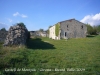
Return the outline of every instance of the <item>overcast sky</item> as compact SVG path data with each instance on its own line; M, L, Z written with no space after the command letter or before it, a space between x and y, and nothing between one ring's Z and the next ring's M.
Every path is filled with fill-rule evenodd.
M41 28L45 30L51 25L57 24L56 23L61 21L70 19L75 18L75 19L80 21L84 23L88 23L92 25L96 25L100 24L100 0L0 0L0 29L4 27L7 29L9 29L9 27L19 22L23 22L26 26L28 30L37 30Z

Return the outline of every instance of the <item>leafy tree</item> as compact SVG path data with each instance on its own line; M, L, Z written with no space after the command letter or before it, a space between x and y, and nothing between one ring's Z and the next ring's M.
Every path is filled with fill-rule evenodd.
M48 28L45 32L48 34L49 34L49 30Z
M28 30L27 38L26 42L28 42L30 38L30 32Z
M49 28L53 27L50 25L47 31L48 35L50 33Z
M23 22L18 23L16 24L19 25L26 28L26 27Z
M92 26L88 24L86 25L87 27L87 33L90 35L96 35L100 33L100 25L96 26Z
M6 31L6 29L4 28L2 28L1 31Z
M98 25L97 28L97 33L100 33L100 25Z
M48 28L45 32L48 34L49 34L49 30Z
M92 33L93 35L97 35L97 26L93 26L93 30Z
M50 24L49 28L52 27Z
M91 25L87 24L86 23L87 28L87 32L90 36L93 32L93 27Z
M43 32L44 30L43 29L39 29L39 31Z

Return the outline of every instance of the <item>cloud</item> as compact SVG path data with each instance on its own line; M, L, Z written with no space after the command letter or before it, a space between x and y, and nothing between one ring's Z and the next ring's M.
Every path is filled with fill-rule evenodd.
M81 22L86 23L87 23L93 26L94 25L99 25L100 23L100 13L93 15L88 15L84 17L81 21Z
M23 14L19 16L22 16L20 17L26 18L27 16Z
M11 22L14 20L8 18L8 21Z
M19 16L20 15L19 12L17 12L12 15L14 16Z
M19 14L21 13L17 12L12 15L14 16L19 16L23 18L26 18L29 17L23 14Z

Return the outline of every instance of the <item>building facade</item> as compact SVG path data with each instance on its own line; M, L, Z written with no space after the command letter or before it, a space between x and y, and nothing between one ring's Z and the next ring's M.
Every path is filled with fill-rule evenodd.
M86 37L87 29L86 25L84 23L80 22L79 21L74 19L69 19L71 20L62 21L57 23L59 26L59 34L57 37L55 33L56 25L53 26L49 28L49 38L56 39L62 39L75 38L82 38Z
M47 33L44 31L40 32L42 31L30 31L30 35L34 37L47 37Z

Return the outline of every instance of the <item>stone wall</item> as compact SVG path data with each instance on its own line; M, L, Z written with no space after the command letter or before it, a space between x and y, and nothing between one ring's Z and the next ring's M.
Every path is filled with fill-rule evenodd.
M8 34L5 40L4 45L4 46L8 46L9 44L9 46L14 45L25 45L28 38L28 31L26 27L22 25L18 24L14 26L11 26L8 32Z
M4 42L4 41L6 38L8 32L6 31L0 30L0 42Z
M74 19L70 19L72 20L68 20L61 22L60 21L60 26L61 32L60 34L61 38L67 39L65 38L82 38L86 37L87 28L86 25Z
M67 20L59 22L58 23L60 26L59 30L60 28L59 32L59 36L57 37L55 34L55 27L54 29L55 25L49 28L49 38L56 39L62 39L75 38L82 38L86 37L87 33L87 27L84 23L80 22L79 21L74 19L69 19L71 20Z

